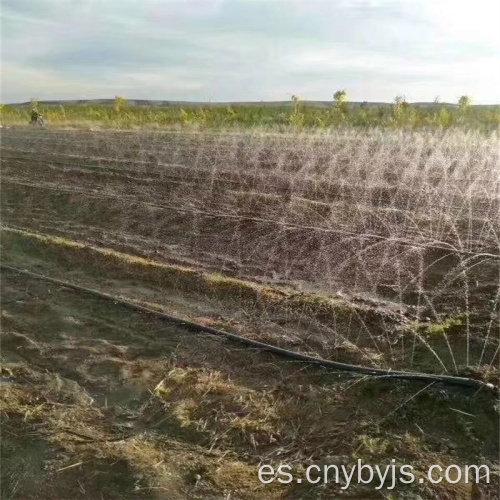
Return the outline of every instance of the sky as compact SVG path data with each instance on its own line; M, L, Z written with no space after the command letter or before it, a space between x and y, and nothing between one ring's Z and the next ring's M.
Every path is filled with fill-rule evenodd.
M118 94L127 98L202 101L242 101L287 100L294 94L305 100L331 100L335 90L346 89L351 101L392 101L396 95L403 95L410 101L430 101L455 102L466 93L477 103L500 103L500 1L494 0L251 0L2 0L1 23L1 103L29 100L111 98Z

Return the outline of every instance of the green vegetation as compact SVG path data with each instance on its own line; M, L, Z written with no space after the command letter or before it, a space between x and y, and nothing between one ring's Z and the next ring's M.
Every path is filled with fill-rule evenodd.
M442 128L457 127L484 130L491 130L500 127L500 107L473 107L471 98L462 95L456 106L445 105L419 106L410 104L401 96L396 97L393 105L348 104L346 90L341 90L334 93L331 107L317 107L300 100L297 96L293 95L290 104L282 105L241 105L229 106L205 105L184 107L174 106L165 107L132 105L123 97L117 96L111 105L44 105L32 100L31 106L1 106L1 124L6 125L20 125L29 123L31 114L35 108L51 126L97 126L106 128L169 127L175 126L201 128L251 127L308 129L313 128L321 129L342 126L396 128Z
M342 113L347 114L349 110L347 100L347 94L346 90L341 90L343 91L337 91L333 96L335 103L335 107L342 112Z
M450 333L458 333L465 330L466 324L466 319L464 316L460 315L461 316L451 317L439 323L426 324L422 323L417 323L414 325L417 330L424 334L428 336L444 336Z
M114 111L119 114L125 110L126 110L127 106L127 102L126 98L120 96L116 96L115 98L114 107Z
M461 96L458 102L458 106L460 111L462 112L466 111L471 108L472 103L472 99L465 95Z

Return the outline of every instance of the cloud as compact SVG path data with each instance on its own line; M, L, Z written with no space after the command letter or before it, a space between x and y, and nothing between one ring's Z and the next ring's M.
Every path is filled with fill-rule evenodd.
M292 92L309 99L330 99L333 90L346 87L354 100L392 100L394 95L403 93L411 100L432 100L437 93L445 100L456 100L459 94L470 93L479 102L498 101L500 40L496 27L497 2L493 0L476 0L473 5L461 0L408 0L404 1L374 0L144 0L140 2L129 0L4 0L2 28L2 98L4 102L23 101L33 96L40 98L70 98L111 97L118 93L134 98L204 100L246 100L287 99Z

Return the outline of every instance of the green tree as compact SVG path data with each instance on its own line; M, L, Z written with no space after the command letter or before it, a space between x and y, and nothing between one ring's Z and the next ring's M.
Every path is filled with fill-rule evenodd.
M468 110L472 104L472 100L469 96L465 95L464 95L459 98L458 103L458 108L460 112L464 112Z
M335 92L333 96L335 103L336 108L340 110L343 113L347 113L348 111L347 93L345 89L344 90L340 90Z

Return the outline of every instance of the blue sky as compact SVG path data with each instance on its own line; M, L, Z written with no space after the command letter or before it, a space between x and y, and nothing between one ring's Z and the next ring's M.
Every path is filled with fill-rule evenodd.
M432 101L437 96L443 101L456 101L461 94L470 94L476 103L500 102L500 1L490 0L246 0L2 0L2 73L1 102L27 101L32 97L40 99L106 98L121 95L129 98L214 101L287 100L294 93L304 99L330 100L334 91L346 88L351 100L390 101L397 95L405 95L409 101Z

